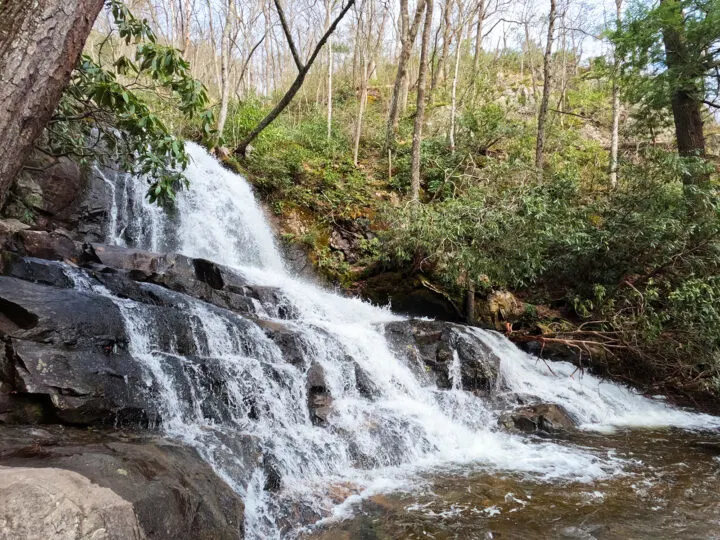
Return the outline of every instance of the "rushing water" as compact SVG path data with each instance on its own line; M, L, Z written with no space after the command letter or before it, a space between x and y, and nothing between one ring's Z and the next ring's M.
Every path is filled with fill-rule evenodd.
M510 434L497 428L498 406L463 390L457 352L450 367L451 390L438 390L394 353L383 332L384 324L402 318L394 313L325 290L293 276L283 263L269 226L246 180L224 169L198 145L187 144L192 161L186 173L192 186L179 194L175 211L170 216L146 201L144 180L107 173L105 177L113 202L109 212L108 242L162 252L173 251L235 267L254 284L278 287L292 317L281 322L301 335L300 363L287 363L277 345L251 320L187 297L182 305L201 363L182 356L173 344L161 346L150 307L112 297L123 313L133 356L146 368L148 385L157 387L162 413L162 430L192 445L245 500L245 526L247 538L293 537L349 516L365 502L382 493L430 493L434 478L509 477L558 485L568 482L600 485L628 475L639 465L631 456L585 440L554 442ZM659 401L646 399L621 386L576 373L570 364L554 363L551 370L495 333L467 328L464 338L484 342L502 359L500 392L563 405L588 433L608 433L618 429L672 426L683 429L719 429L718 418L677 410ZM333 401L327 427L313 425L306 405L308 368L320 364ZM368 376L375 390L370 397L357 391L357 366ZM107 290L74 271L77 286L113 297ZM208 385L206 369L222 374L222 390ZM272 319L279 315L258 305L258 317ZM419 509L429 501L418 499L402 508Z

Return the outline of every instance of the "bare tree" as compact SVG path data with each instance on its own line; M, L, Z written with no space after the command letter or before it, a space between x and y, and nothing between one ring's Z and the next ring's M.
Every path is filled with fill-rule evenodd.
M458 12L458 27L457 31L458 39L456 45L451 95L451 107L450 120L449 141L451 153L455 153L455 137L457 106L457 87L459 72L461 49L461 39L465 22L464 6L461 0L457 0Z
M3 143L0 147L0 207L4 201L11 183L20 170L24 159L56 108L81 53L86 39L103 4L103 0L35 0L32 7L24 0L4 0L0 5L0 119L0 139Z
M330 140L332 133L332 113L333 101L332 97L333 83L333 63L332 40L332 36L330 36L328 40L327 53L327 62L328 66L327 73L327 139ZM329 29L331 22L331 15L333 4L332 0L325 0L325 32Z
M396 76L390 103L389 114L386 133L386 148L390 149L394 146L399 118L399 102L401 97L402 89L404 83L407 75L407 66L425 6L426 0L418 0L415 13L412 24L409 21L408 4L408 0L400 0L401 34L401 48Z
M249 144L286 108L301 87L309 71L325 43L356 0L347 0L347 2L333 22L318 42L313 51L306 62L302 61L283 10L279 0L275 0L275 4L285 36L298 72L294 81L281 100L236 148L234 152L244 157Z
M446 0L443 10L443 22L441 26L443 30L442 43L442 49L437 64L432 71L432 75L430 87L428 94L428 101L432 103L432 97L440 78L440 75L444 72L446 60L448 55L451 38L453 34L453 26L451 21L453 8L453 0Z
M610 178L610 183L613 188L617 186L618 172L618 158L619 136L620 106L620 90L618 82L618 71L620 59L618 57L617 53L614 54L614 70L612 88L612 124L611 141L610 164L609 168ZM619 29L621 24L622 6L622 0L615 0L616 8L616 28Z
M238 29L234 22L237 18L237 12L234 4L234 0L225 0L225 18L221 40L221 51L220 55L221 67L220 71L221 75L221 91L220 108L217 121L217 136L218 140L222 137L227 117L230 95L230 59L232 55L232 44L237 37Z
M537 137L535 159L535 165L538 170L542 171L544 160L545 132L549 101L551 89L552 57L552 49L557 11L556 0L550 0L550 8L547 37L543 66L543 91L540 108L538 115L537 130Z
M419 201L420 182L420 156L422 136L422 130L424 121L426 80L428 59L428 49L432 23L433 9L433 0L426 0L425 5L425 21L422 34L419 73L418 77L417 102L412 143L411 170L411 193L412 201L416 202Z

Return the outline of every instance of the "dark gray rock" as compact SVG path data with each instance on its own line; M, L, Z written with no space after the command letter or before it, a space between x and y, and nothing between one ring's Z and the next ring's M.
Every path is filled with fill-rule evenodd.
M35 467L64 469L81 474L96 484L110 489L131 504L141 526L148 538L173 540L179 538L236 540L243 535L244 506L240 497L221 480L194 450L158 436L145 436L117 431L90 431L59 426L27 427L0 426L0 465L11 467Z
M25 409L29 400L35 407L34 418L54 417L63 422L86 425L125 422L140 424L147 423L147 412L153 409L143 397L142 371L127 352L128 339L120 312L113 302L102 296L35 284L9 277L0 277L0 338L4 345L0 358L0 386L8 396L4 413L6 420L13 417L8 407L14 402Z
M314 425L323 426L327 425L327 420L332 408L332 397L327 386L324 370L320 364L315 363L311 365L306 374L306 384L308 400L308 406L311 420Z
M499 425L507 429L528 433L553 435L563 433L571 430L576 427L576 423L562 406L555 404L548 404L542 403L518 408L502 415L498 421Z
M441 321L412 320L397 321L386 324L386 334L397 354L405 356L409 365L417 370L426 372L440 389L450 389L452 385L450 370L455 351L459 359L462 389L489 396L496 387L500 360L489 347L477 338L468 333L462 325Z

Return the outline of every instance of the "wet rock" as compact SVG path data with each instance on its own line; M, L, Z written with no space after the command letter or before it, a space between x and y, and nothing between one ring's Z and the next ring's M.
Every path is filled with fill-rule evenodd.
M314 425L324 426L327 425L327 419L331 411L332 401L332 397L327 386L325 376L324 370L320 364L312 364L306 374L306 384L308 399L308 408L311 420Z
M526 433L557 434L569 431L576 427L576 423L562 406L555 404L537 404L520 408L512 411L501 416L498 421L499 425L508 429L520 431Z
M440 320L456 322L462 321L463 317L456 307L448 298L424 286L422 278L418 276L407 276L400 272L386 272L370 277L363 281L358 290L359 295L365 299L377 305L384 306L391 305L394 311L418 317L430 317Z
M5 262L2 269L2 274L34 283L49 285L61 288L73 288L73 281L67 276L61 265L54 261L27 257L21 257L15 254L6 252L5 257Z
M0 426L0 466L11 467L0 471L35 471L38 478L64 480L63 470L84 477L88 482L73 476L83 487L86 497L79 490L73 500L80 506L74 512L82 511L86 506L104 508L104 504L92 506L92 501L103 502L99 495L107 496L113 492L125 517L128 504L136 517L139 528L147 537L167 540L181 538L235 540L242 537L244 507L240 497L221 480L194 450L157 436L142 436L119 432L90 431L52 426L37 428ZM107 533L118 536L97 536L97 538L134 538L131 519L129 524L120 521L108 522L117 526L107 528ZM30 521L53 512L53 506L45 506ZM7 507L0 503L0 517ZM34 538L57 538L53 534ZM60 486L47 490L53 494ZM0 491L6 485L0 480ZM31 486L29 481L20 485ZM54 472L48 477L48 469ZM0 518L0 532L3 525Z
M275 301L280 301L278 290L273 288L250 287L244 277L230 268L202 259L193 259L182 255L170 253L164 254L112 246L94 244L93 249L100 264L133 281L152 283L168 289L188 295L223 308L243 313L253 313L257 310L254 301L271 307ZM103 270L98 266L90 266L95 270Z
M377 387L368 373L355 362L354 367L356 386L360 395L366 398L371 399L377 395L378 393Z
M37 410L34 416L41 420L51 415L64 422L87 425L120 422L143 423L150 406L143 397L142 371L126 351L127 340L121 315L115 305L105 297L35 284L9 277L0 277L0 337L3 347L0 357L0 387L7 396L3 415L6 420L28 415L22 412L30 404ZM18 410L12 411L13 403Z
M420 367L440 389L450 389L453 385L451 369L456 353L460 372L462 389L489 396L495 388L497 383L500 360L488 346L461 325L440 321L412 320L392 322L386 325L386 334L398 354L405 355L410 366Z
M89 538L100 540L138 540L146 538L131 504L110 489L96 485L80 474L56 468L0 467L0 538L52 538L60 540L71 540Z
M303 369L306 363L305 354L305 344L299 331L290 328L286 325L282 323L260 319L255 319L256 324L260 326L268 337L280 348L284 360L296 367Z

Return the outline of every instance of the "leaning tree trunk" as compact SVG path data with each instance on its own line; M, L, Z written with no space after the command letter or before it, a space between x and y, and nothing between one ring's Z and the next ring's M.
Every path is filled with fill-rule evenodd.
M3 204L11 183L21 169L24 159L30 151L35 140L51 117L69 80L93 24L103 4L103 0L36 0L31 8L26 0L4 0L0 5L0 105L0 207Z

